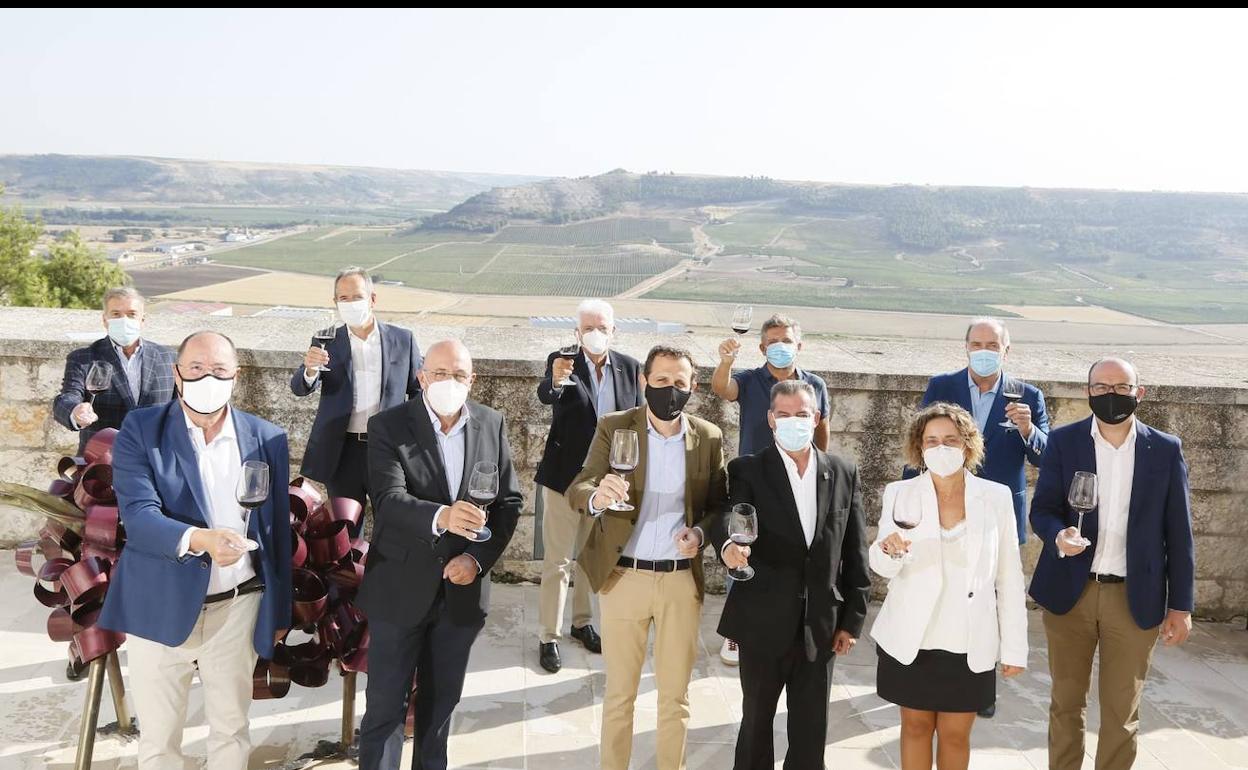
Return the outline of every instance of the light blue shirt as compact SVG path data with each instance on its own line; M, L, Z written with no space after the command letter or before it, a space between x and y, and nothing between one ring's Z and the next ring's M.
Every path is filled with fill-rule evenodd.
M645 485L637 521L632 534L622 552L623 556L652 561L680 559L674 535L685 527L686 443L687 418L682 414L680 431L670 438L663 437L647 420L647 464Z
M985 435L988 419L998 393L1002 385L1004 374L999 372L993 387L987 392L981 393L968 369L968 384L972 413L981 435ZM1039 432L1033 424L1031 434L1024 442L1034 449L1037 445Z
M114 350L123 367L131 393L136 403L138 402L140 395L142 368L142 342L137 346L132 356L127 358L123 348L112 342Z
M596 367L593 361L586 356L586 364L590 374L589 381L589 386L595 402L596 413L599 417L617 410L613 381L613 368L608 354L603 366L601 383L595 377Z

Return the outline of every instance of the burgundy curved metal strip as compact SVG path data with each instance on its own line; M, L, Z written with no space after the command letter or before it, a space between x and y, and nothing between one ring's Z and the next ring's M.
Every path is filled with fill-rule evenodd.
M344 672L357 672L368 673L368 650L371 637L366 624L365 630L355 650L339 659L340 666Z
M327 586L318 574L310 570L300 568L292 571L292 588L293 592L292 613L294 624L298 626L304 626L316 623L325 612L328 598Z
M75 624L81 628L85 628L93 626L97 620L103 605L102 598L85 603L74 605L68 610Z
M304 567L307 561L308 555L308 550L306 542L300 534L292 529L291 533L292 539L292 547L291 551L292 557L292 569L298 569Z
M88 464L100 464L111 465L112 452L118 430L114 428L105 428L94 433L83 448L83 457Z
M360 502L352 498L346 497L330 497L329 502L329 508L332 519L336 521L347 521L353 528L358 526L363 516L364 509Z
M120 519L117 505L95 505L85 510L86 517L83 536L84 542L111 549L117 547L120 533L119 529Z
M63 571L60 577L61 584L71 601L78 606L102 598L108 586L110 566L108 561L94 557L85 557Z
M351 548L349 532L345 521L333 521L325 528L314 534L310 528L306 537L309 553L309 562L318 567L326 567L336 563L351 552Z
M291 682L289 668L272 661L259 659L253 673L253 700L284 698L289 693Z
M63 608L56 608L47 618L47 634L52 641L60 643L72 641L74 635L83 629L74 622L69 612Z
M125 635L104 629L96 626L86 628L74 635L73 643L77 646L78 657L82 662L86 663L103 656L119 648L125 639Z
M325 573L325 577L339 587L341 591L353 594L357 591L362 581L364 573L364 565L354 560L353 556L349 555L339 561L333 568Z
M53 608L67 606L70 602L68 595L60 583L60 578L63 572L73 564L72 560L64 558L54 558L47 561L39 568L38 581L34 587L34 594L37 600L46 607ZM44 583L52 584L50 590Z
M88 464L87 460L83 457L77 456L65 456L58 461L57 472L60 477L57 481L61 481L67 483L72 484L76 483L78 477L81 472ZM59 494L51 489L48 491L53 494Z
M77 533L56 521L47 518L39 533L41 541L46 539L55 544L56 548L68 551L75 551L81 543L81 538ZM57 557L49 556L50 560Z
M116 500L112 484L112 466L98 463L90 465L83 471L74 494L74 501L78 507L84 510L94 505L113 505Z
M39 547L39 542L37 541L26 541L18 545L14 552L15 558L15 566L20 573L29 577L37 577L37 572L34 566L34 556Z
M289 491L290 509L292 517L302 525L308 518L320 505L319 495L312 491L292 484Z
M88 542L82 545L81 552L83 558L93 557L101 559L114 566L120 554L120 549L112 549L98 546Z

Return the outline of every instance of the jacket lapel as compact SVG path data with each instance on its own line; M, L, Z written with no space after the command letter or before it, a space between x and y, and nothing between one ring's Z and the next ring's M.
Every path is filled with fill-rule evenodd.
M955 402L962 407L973 414L973 408L969 391L968 380L970 376L968 367L960 371L955 378L954 388Z
M1001 393L1005 373L1001 371L998 375L997 381L992 392L995 393L984 430L984 440L986 444L1005 430L1000 424L1005 420L1005 410L1006 402Z
M787 470L779 449L773 445L764 451L763 466L768 483L777 496L777 502L784 511L783 519L788 522L790 529L798 535L798 541L805 546L805 535L801 525L800 514L792 489ZM818 468L809 468L807 472L819 472Z
M267 463L267 458L262 454L258 437L252 427L252 422L236 409L231 406L230 415L234 425L241 461L255 460ZM248 537L259 532L259 525L258 516L253 516L249 518ZM271 494L269 499L256 511L260 516L264 515L264 511L270 510L273 502Z
M465 449L464 454L464 465L459 488L456 499L467 499L468 488L473 467L478 460L478 454L480 450L480 437L479 432L481 421L476 414L472 414L473 410L471 403L465 402L464 410L468 410L469 418L464 428ZM481 458L487 462L491 458Z
M206 494L199 471L197 456L186 425L186 419L180 400L173 400L166 406L163 446L171 447L184 478L190 489L196 505L199 519L208 524Z
M638 465L629 480L630 486L630 501L639 511L646 483L646 477L648 465L648 427L647 408L638 408L631 428L638 433L639 451ZM687 512L689 507L689 497L686 493L686 506Z
M609 351L608 360L610 364L613 382L613 389L615 400L615 407L617 411L631 408L633 404L632 399L628 399L625 387L627 383L625 381L626 375L618 356L614 351Z
M154 389L153 382L156 376L156 368L158 363L156 351L152 343L145 340L140 348L141 362L140 387L137 401L142 404L145 400L144 396L149 396Z
M131 391L125 367L125 363L109 338L104 339L106 349L107 359L113 367L112 382L113 387L121 396L129 409L133 409L137 406L134 395Z
M388 377L394 367L388 357L395 348L393 341L390 336L391 328L378 320L374 320L380 340L381 371L380 376L380 403L384 405L386 401L386 392Z
M810 470L817 470L818 474L816 481L817 493L815 529L811 547L821 539L832 504L833 482L829 459L826 453L814 448L814 454L817 461L817 467Z
M964 503L967 526L967 555L968 575L972 576L976 575L976 567L980 555L986 521L985 500L983 496L980 479L967 472Z
M693 485L690 481L701 464L700 449L700 436L687 416L681 416L685 423L685 516L686 526L692 526L694 522L693 507Z
M453 502L447 481L445 466L439 449L438 438L434 433L435 429L431 421L423 398L416 398L407 402L412 412L412 435L415 440L415 446L424 458L427 469L434 477L434 482L443 494L443 500Z
M351 401L351 408L354 409L355 397L354 367L352 357L352 348L350 340L350 330L344 323L339 329L332 344L335 350L331 352L330 369L342 367L346 385L346 395Z
M1142 521L1142 517L1136 513L1138 508L1148 496L1144 485L1151 475L1152 444L1153 432L1150 428L1136 419L1135 427L1136 431L1131 499L1129 505L1127 528L1129 537L1132 531L1132 523Z
M1076 447L1076 461L1074 471L1084 470L1097 474L1097 466L1095 444L1091 434L1092 416L1079 423ZM1099 505L1084 516L1082 534L1095 544L1099 530ZM1077 522L1077 514L1072 513L1067 526L1075 526ZM1066 482L1065 494L1069 495L1069 488L1073 474L1073 470ZM1098 488L1101 481L1098 477ZM1138 451L1138 435L1137 437L1137 453ZM1064 507L1068 507L1063 500Z

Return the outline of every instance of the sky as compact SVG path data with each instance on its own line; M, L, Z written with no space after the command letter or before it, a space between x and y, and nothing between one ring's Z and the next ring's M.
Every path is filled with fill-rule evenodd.
M557 176L591 175L617 168L852 183L897 183L1248 192L1245 11L741 11L724 9L619 11L436 11L66 10L0 10L0 154L65 153L347 165Z

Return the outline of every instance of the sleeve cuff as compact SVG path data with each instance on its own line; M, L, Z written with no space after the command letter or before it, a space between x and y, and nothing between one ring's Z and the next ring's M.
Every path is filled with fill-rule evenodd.
M591 516L596 518L602 515L606 508L600 508L594 505L594 501L598 492L594 491L591 495L587 503L588 508Z
M467 556L473 561L476 566L478 575L482 574L483 570L481 565L479 561L475 557L470 554L464 554Z
M438 521L443 510L444 510L448 507L442 504L438 509L432 519L431 531L434 537L441 537L445 534L447 530L439 528Z
M180 559L189 556L198 556L203 555L204 551L190 552L190 543L193 533L200 528L194 527L187 527L180 539L178 544L176 557Z
M303 378L306 385L310 387L315 384L315 383L319 377L319 372L309 372L305 366L303 374Z

